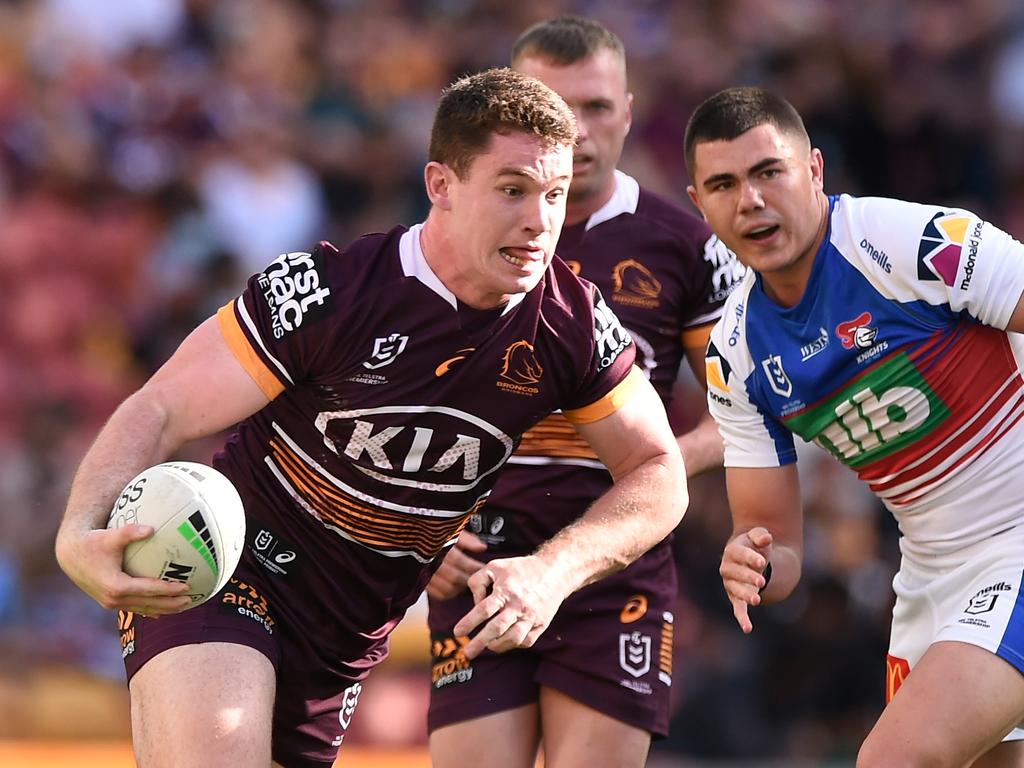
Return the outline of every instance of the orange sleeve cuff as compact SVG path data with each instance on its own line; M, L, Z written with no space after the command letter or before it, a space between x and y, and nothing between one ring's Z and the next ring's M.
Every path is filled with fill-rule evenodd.
M563 414L567 420L575 424L583 424L595 422L619 410L633 395L638 387L645 379L640 370L634 365L628 374L619 384L603 397L597 401L582 408L571 410L564 410Z
M708 345L715 323L707 324L684 330L681 335L682 344L685 349L706 349Z
M219 327L231 351L242 366L257 384L269 400L273 400L284 390L284 386L258 355L246 337L239 323L234 310L235 299L218 310L217 315Z

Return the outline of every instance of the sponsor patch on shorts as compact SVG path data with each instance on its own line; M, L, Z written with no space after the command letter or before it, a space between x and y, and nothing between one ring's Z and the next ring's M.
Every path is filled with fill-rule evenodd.
M223 613L234 613L249 618L263 627L270 636L274 634L276 623L271 615L266 598L257 591L252 585L232 577L219 597L219 610Z
M463 637L458 638L451 635L440 635L432 637L431 645L432 665L432 684L435 689L440 689L449 685L469 682L472 678L474 670L471 660L465 656L464 647L469 643L469 638Z

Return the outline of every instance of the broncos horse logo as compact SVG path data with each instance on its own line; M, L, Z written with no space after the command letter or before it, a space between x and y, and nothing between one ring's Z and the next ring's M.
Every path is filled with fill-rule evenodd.
M515 384L522 385L538 384L543 373L543 368L537 360L534 354L534 346L522 339L510 345L507 349L503 358L503 368L499 375L504 379Z

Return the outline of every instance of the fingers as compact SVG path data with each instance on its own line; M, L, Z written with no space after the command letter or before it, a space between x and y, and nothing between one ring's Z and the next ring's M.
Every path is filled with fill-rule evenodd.
M478 605L487 598L491 588L495 581L495 576L493 571L489 568L482 567L471 575L467 581L467 585L473 595L474 601Z
M146 615L163 615L180 612L192 606L192 599L187 595L188 587L184 583L164 581L159 579L142 577L132 577L122 573L119 578L115 579L103 600L98 601L107 609L129 610Z
M533 621L523 617L513 609L507 607L501 610L488 621L463 649L463 653L470 659L476 658L486 648L498 653L513 649L532 645L543 630L543 626L535 626ZM458 625L455 631L456 636L460 634Z
M154 531L152 526L140 524L130 524L122 527L110 530L111 535L109 540L113 543L122 547L122 548L135 541L143 540L153 535Z
M471 552L481 552L486 551L487 545L484 541L474 534L468 531L463 530L458 539L456 547L460 550Z
M760 550L768 549L773 542L773 536L766 528L758 526L748 531L746 535L749 540L754 547Z
M495 615L505 607L505 598L492 594L479 599L474 606L454 627L454 635L459 636L468 636L481 625ZM474 598L477 593L474 589ZM481 645L480 651L485 643Z
M740 599L730 598L732 604L734 616L742 631L746 634L752 632L753 626L748 614L748 603Z
M427 586L426 591L429 598L436 600L447 600L453 598L465 588L465 581L453 580L448 573L439 569L433 576Z
M448 577L452 580L460 580L463 587L470 576L484 566L483 562L472 557L463 552L460 543L448 553L439 571L443 569L448 573Z

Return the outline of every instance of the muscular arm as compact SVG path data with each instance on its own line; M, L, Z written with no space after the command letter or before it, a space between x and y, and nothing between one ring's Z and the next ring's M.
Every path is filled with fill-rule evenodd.
M733 533L724 550L720 572L737 621L745 633L753 629L748 614L748 607L781 600L790 594L799 581L802 561L802 513L796 465L771 468L748 468L730 467L726 469L727 488L733 521ZM762 594L758 592L764 585L763 571L769 561L772 565L771 580Z
M142 469L168 459L184 442L219 432L262 408L269 400L232 355L213 317L209 318L192 333L163 367L140 389L118 407L87 452L74 478L65 515L56 539L56 556L62 568L79 587L108 609L144 610L155 615L189 605L186 598L178 598L184 586L153 579L138 579L127 576L120 568L124 547L132 541L146 537L152 532L144 526L129 526L111 532L105 529L110 508L125 484Z
M684 458L688 477L692 477L707 470L722 466L724 453L723 442L716 423L707 411L705 402L702 416L695 428L677 437L677 442ZM703 345L685 347L686 359L698 382L706 391L706 376L705 355L707 341L705 337Z
M626 566L668 535L681 520L688 503L684 464L668 425L663 408L653 388L647 383L620 411L597 422L577 425L578 430L593 448L614 478L614 485L576 521L540 547L535 553L571 585L570 592Z
M688 503L684 465L657 394L646 381L637 392L619 411L601 420L578 427L614 477L616 483L577 520L541 546L532 556L491 561L468 580L476 605L455 627L456 635L465 635L481 624L485 625L464 650L467 656L474 657L486 647L499 651L533 644L552 619L563 599L575 590L626 566L665 537L680 521Z

